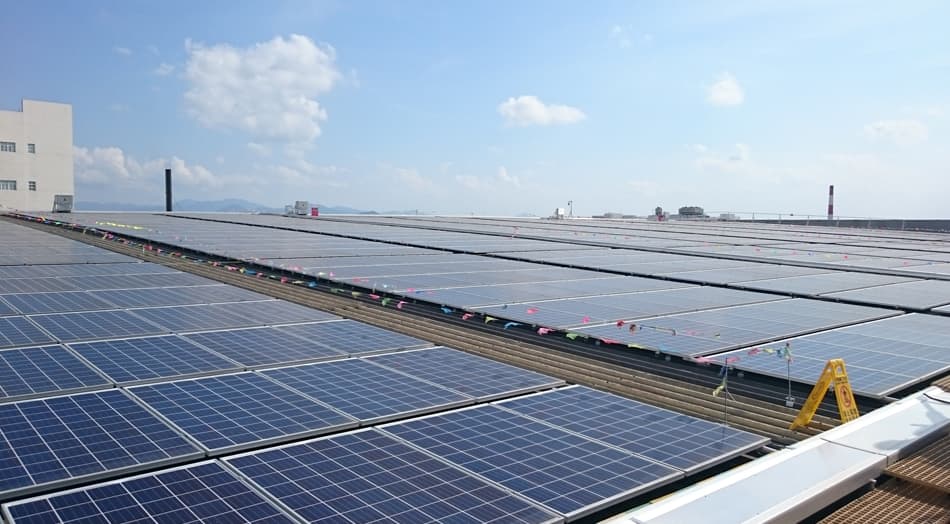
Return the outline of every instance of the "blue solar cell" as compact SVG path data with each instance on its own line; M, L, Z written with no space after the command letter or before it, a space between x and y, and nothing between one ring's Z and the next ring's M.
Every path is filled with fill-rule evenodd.
M212 373L240 369L239 365L180 337L171 335L163 336L70 344L71 348L117 383L125 383Z
M88 388L109 386L109 382L103 377L62 346L46 346L42 347L12 349L0 351L0 401L30 397L52 392L70 392Z
M344 353L354 355L431 346L432 344L426 341L353 320L342 320L333 322L310 323L279 327L280 331L294 335Z
M365 423L422 413L471 403L474 399L426 382L422 381L360 359L349 359L340 361L268 370L261 373L315 398Z
M340 318L329 313L279 300L267 300L265 301L239 302L235 303L136 309L137 314L176 333L227 328L287 324L301 322L327 320Z
M119 390L111 390L0 405L0 498L7 498L39 488L75 483L106 472L116 472L147 465L154 466L200 456L200 452L184 438Z
M196 342L248 367L258 367L277 364L345 358L346 354L315 342L310 342L302 338L288 334L277 328L263 327L256 328L196 333L184 335L186 339Z
M146 474L7 504L4 509L12 523L45 523L54 524L106 522L113 524L128 524L148 522L172 524L176 523L293 524L295 521L217 462L202 462L195 465Z
M308 522L387 522L404 524L451 523L464 524L487 523L497 524L544 523L560 521L558 517L493 485L434 458L374 429L368 429L329 438L325 438L223 459L227 464L235 468L260 488L287 506L301 519Z
M115 309L110 303L103 301L88 293L81 292L60 292L5 295L5 300L15 307L19 312L25 315L49 313L104 310L102 309Z
M20 346L35 345L54 342L54 339L44 332L26 317L13 316L15 317L4 317L0 318L0 348L4 348Z
M769 439L721 425L578 385L506 401L496 404L504 408L621 448L690 473L707 468L767 444Z
M53 314L30 316L31 319L62 342L117 338L144 335L165 333L168 331L146 321L129 311L122 310L99 311Z
M256 373L241 373L134 387L128 390L176 425L212 452L230 451L284 439L322 433L354 427L358 422L326 406Z
M563 380L558 379L449 348L439 347L431 349L404 352L368 357L370 361L462 393L483 401L553 387L564 384Z
M633 454L525 417L492 405L483 406L415 419L383 426L386 431L454 464L494 481L513 491L550 508L569 518L576 518L683 477L684 473Z

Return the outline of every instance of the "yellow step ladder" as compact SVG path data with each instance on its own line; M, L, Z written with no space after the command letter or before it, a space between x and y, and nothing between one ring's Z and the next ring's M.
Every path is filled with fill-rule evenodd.
M790 426L791 430L807 426L811 421L829 388L833 385L838 407L840 418L844 423L858 418L860 414L857 409L855 400L848 377L844 361L840 359L832 359L827 362L818 381L815 385L796 418Z

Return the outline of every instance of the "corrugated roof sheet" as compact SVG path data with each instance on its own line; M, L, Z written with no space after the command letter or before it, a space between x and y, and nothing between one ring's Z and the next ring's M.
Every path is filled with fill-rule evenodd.
M950 522L950 495L924 486L898 480L892 480L851 502L819 522L823 524L870 523L909 524L945 524Z
M904 460L898 462L887 469L887 473L902 479L950 494L950 434Z

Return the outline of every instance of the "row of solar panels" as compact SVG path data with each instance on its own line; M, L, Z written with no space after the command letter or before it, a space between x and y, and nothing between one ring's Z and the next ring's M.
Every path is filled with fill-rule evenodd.
M237 455L6 504L2 508L10 522L128 522L151 519L157 522L439 522L553 522L572 520L763 446L767 439L586 388L574 386L522 397ZM173 434L146 411L133 413L135 404L116 390L107 400L103 394L69 397L49 409L70 409L75 420L112 410L117 421L96 431L109 430L115 445L97 444L86 464L73 455L68 462L81 471L107 466L169 462L199 455L187 441ZM135 455L118 453L140 439ZM46 477L58 470L45 469Z
M151 336L0 350L0 402L60 393L183 377L233 372L285 364L330 360L397 350L431 346L428 342L351 320L336 320L327 322L258 327L174 335Z
M727 356L736 368L812 384L825 360L843 357L848 364L855 392L872 397L886 396L950 370L950 355L941 349L947 344L950 319L933 316L898 316L895 310L803 299L784 299L781 295L684 284L665 280L617 276L574 269L525 269L524 262L488 259L464 254L429 254L271 261L274 265L342 281L534 326L573 331L588 336L687 357L727 354L713 358L722 363ZM754 287L754 281L781 291L807 293L861 287L865 289L833 292L838 298L865 299L871 302L898 302L925 308L950 301L949 283L824 270L657 253L590 249L526 253L525 257L540 260L556 260L615 270L653 264L658 272ZM227 230L247 234L256 242L267 242L256 235L273 231L246 226L154 217L155 222L196 224L197 235L203 228L215 235ZM772 343L780 346L789 341L796 357L791 364L758 353L755 346ZM892 336L911 324L927 330L927 336L913 338ZM228 217L233 221L287 221L278 217ZM295 220L302 227L345 227ZM787 276L770 280L767 269ZM950 306L934 308L937 313L950 313ZM529 283L503 283L525 277ZM707 269L699 271L696 263L707 264ZM745 282L739 273L745 272L750 280ZM888 292L898 297L888 301ZM201 240L215 245L210 237Z
M190 458L190 453L220 454L288 439L335 431L561 385L562 381L444 347L249 372L232 373L0 404L0 498L7 499L33 491L160 460ZM69 370L75 365L64 361L64 369Z
M707 255L718 258L719 262L754 261L782 262L828 269L846 268L863 269L888 268L918 276L920 272L943 275L950 271L950 245L939 234L925 234L914 240L914 234L878 232L880 236L868 235L837 229L804 228L798 231L774 229L751 231L736 224L723 224L718 227L709 227L703 224L676 224L647 222L609 223L585 221L552 222L535 220L442 218L436 217L336 217L332 220L303 220L274 216L210 215L215 220L344 235L475 253L505 253L528 257L547 248L568 255L575 250L605 247L620 248L621 254L642 253L628 249L664 250L666 261L695 264L694 269L717 267ZM164 221L166 227L175 227L174 222Z

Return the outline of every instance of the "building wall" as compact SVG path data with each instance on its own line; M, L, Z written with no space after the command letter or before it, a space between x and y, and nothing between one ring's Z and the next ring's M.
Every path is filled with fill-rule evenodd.
M13 209L33 211L48 211L52 209L53 196L57 194L74 195L72 116L72 106L67 104L22 100L22 111L0 111L0 142L15 142L15 152L0 152L0 181L16 180L16 191L0 189L0 209ZM28 144L35 144L35 153L28 152ZM35 182L36 191L29 190L30 182Z

